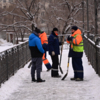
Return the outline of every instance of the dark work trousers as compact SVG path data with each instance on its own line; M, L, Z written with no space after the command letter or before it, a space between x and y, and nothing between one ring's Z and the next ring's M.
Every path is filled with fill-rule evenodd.
M52 65L51 76L57 76L58 74L58 66L59 62L58 55L53 55L55 56L51 56L52 61Z
M31 77L34 78L35 78L35 70L37 73L37 78L41 78L42 65L42 57L38 58L32 58L32 62L31 73Z
M82 78L83 79L84 78L83 67L82 62L82 58L80 57L72 57L72 64L74 72L74 78Z

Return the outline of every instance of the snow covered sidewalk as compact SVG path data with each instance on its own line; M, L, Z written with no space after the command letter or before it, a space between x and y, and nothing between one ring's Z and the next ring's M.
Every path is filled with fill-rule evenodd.
M100 94L99 96L100 90L100 77L96 74L91 65L88 65L88 62L84 52L83 60L84 72L84 77L85 75L84 81L80 82L72 81L70 81L70 78L73 77L73 72L71 63L71 59L70 62L69 71L68 75L64 81L61 80L61 78L51 78L50 74L52 73L46 71L44 64L43 67L42 78L46 80L46 82L42 83L32 83L31 80L30 74L30 70L31 69L27 68L28 64L23 68L18 71L17 73L1 86L0 91L0 100L100 100ZM67 59L68 51L66 50L63 51L62 62L62 67L65 75L66 72L67 62L68 57ZM48 56L48 58L50 61L51 62L50 56Z

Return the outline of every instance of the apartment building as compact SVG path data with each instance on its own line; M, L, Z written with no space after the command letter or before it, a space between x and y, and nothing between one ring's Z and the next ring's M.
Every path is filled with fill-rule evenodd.
M9 8L9 7L11 4L12 2L13 4L14 0L0 0L0 8Z

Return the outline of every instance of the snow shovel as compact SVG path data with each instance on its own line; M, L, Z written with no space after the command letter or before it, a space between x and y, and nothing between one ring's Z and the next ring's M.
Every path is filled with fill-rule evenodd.
M60 71L63 75L63 71L61 67L61 61L62 57L63 45L64 44L63 42L61 49L60 61L59 66ZM62 41L64 42L64 35Z
M60 80L63 80L67 77L69 68L69 64L70 58L68 56L68 62L67 67L67 71L63 78Z

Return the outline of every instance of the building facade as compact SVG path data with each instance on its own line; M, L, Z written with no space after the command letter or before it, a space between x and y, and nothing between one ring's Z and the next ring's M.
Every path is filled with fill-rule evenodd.
M9 8L9 7L11 4L12 2L13 4L14 0L0 0L0 8Z

